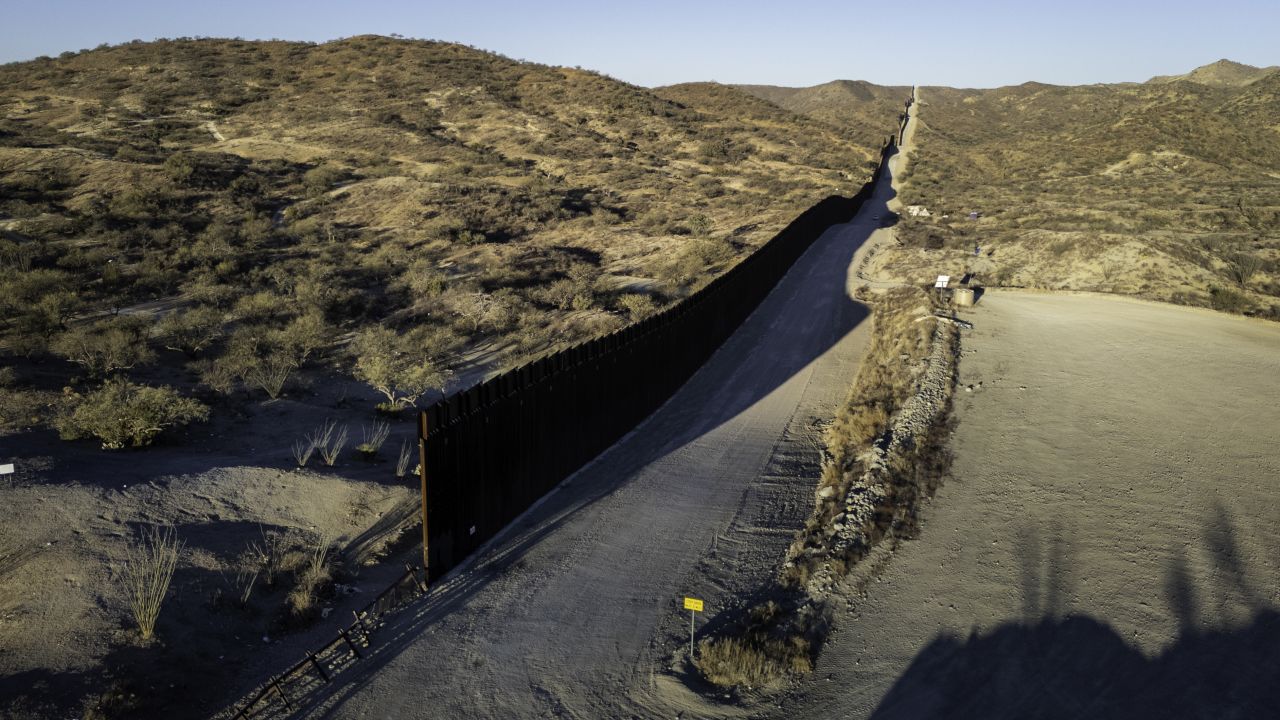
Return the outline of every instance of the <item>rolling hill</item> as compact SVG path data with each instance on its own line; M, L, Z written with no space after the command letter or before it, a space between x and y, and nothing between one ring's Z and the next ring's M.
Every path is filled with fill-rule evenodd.
M938 274L973 272L989 284L1112 292L1280 318L1280 123L1280 73L1263 73L1248 84L1225 83L1221 62L1169 83L1063 86L1033 83L987 90L923 87L916 155L903 202L927 209L929 217L905 217L898 231L902 245L877 257L874 269L885 277L907 277L923 283Z
M0 330L0 342L10 355L36 359L55 354L70 323L155 306L179 317L199 313L211 333L249 346L302 317L309 318L322 356L338 358L332 339L381 322L408 333L442 366L463 362L479 343L498 347L501 364L614 328L684 295L722 271L825 195L852 192L867 178L895 114L867 112L861 133L788 111L735 89L708 83L647 90L588 71L521 62L456 44L365 36L323 44L205 40L139 42L0 67L0 253L8 270L0 299L9 320ZM251 387L225 359L233 342L216 339L195 353L201 388ZM131 328L151 338L159 329ZM66 374L44 384L60 388Z
M1179 75L1157 76L1147 81L1149 84L1168 83L1183 81L1212 86L1225 87L1242 87L1275 73L1280 72L1280 66L1273 66L1262 68L1234 62L1225 58L1216 62L1197 68L1191 72Z

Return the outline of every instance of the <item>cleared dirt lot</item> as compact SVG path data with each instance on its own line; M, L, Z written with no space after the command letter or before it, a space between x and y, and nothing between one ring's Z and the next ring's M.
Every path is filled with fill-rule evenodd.
M1280 662L1280 450L1280 326L1227 315L1103 296L991 293L968 316L976 327L964 336L960 391L953 477L927 509L921 537L901 545L887 564L871 558L862 574L867 592L848 607L811 680L783 703L779 716L907 718L934 717L1260 717L1272 715L1280 694L1275 678Z

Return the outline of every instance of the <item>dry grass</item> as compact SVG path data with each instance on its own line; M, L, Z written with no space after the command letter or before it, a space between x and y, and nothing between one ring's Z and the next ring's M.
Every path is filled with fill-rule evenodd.
M362 426L362 441L355 448L368 459L374 458L389 436L390 432L390 424L383 421L375 421L372 426Z
M788 612L777 602L771 600L755 606L748 611L742 625L733 632L703 640L699 645L694 665L706 680L723 687L757 687L771 683L789 674L800 674L812 671L811 644L793 614Z
M178 562L183 545L176 537L171 528L163 529L153 527L142 535L138 542L128 547L120 577L128 600L130 609L144 641L151 639L166 595Z
M255 597L283 609L284 614L281 620L286 627L297 627L313 621L317 614L317 600L328 588L333 578L332 538L325 535L311 535L299 532L271 531L261 530L261 540L250 543L231 564L232 585L238 606L244 609L250 609Z
M306 553L294 553L287 557L287 564L294 572L295 584L287 596L287 604L292 617L297 620L305 620L314 618L318 593L329 583L332 577L329 561L330 539L319 535Z
M348 429L346 425L338 426L335 420L330 419L326 421L309 436L309 440L317 451L321 454L321 458L327 466L333 466L336 462L348 439Z
M403 440L398 454L395 472L397 478L403 478L407 475L413 456L413 448L407 439Z

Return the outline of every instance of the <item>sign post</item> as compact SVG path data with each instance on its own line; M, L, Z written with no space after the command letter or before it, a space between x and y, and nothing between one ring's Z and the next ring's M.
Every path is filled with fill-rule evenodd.
M704 605L703 600L689 597L684 597L684 608L690 610L691 614L690 633L690 661L692 661L694 656L694 645L695 619L696 613L703 610Z

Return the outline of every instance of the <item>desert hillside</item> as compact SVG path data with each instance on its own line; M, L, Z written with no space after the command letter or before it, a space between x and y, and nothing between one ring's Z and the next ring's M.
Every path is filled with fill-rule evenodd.
M863 144L873 144L877 142L875 123L882 123L884 117L894 117L902 111L905 100L911 96L911 88L907 86L880 86L865 81L838 80L815 86L798 88L758 85L739 85L739 89L794 112L807 115L844 130Z
M808 206L830 193L850 193L864 181L895 115L871 111L860 134L778 108L732 88L706 84L647 90L586 71L520 62L455 44L361 36L327 44L193 40L134 43L0 67L0 252L6 268L0 346L9 357L79 360L73 349L114 330L171 350L159 360L187 366L204 390L256 392L254 375L288 366L303 373L323 357L351 367L339 347L348 335L382 322L442 368L464 364L481 344L494 350L490 364L506 363L619 326L681 296L734 263ZM47 364L32 371L49 387L63 387L73 369ZM28 397L1 412L10 425L42 412ZM126 362L133 374L145 378L153 364ZM8 384L39 385L21 371Z
M1113 292L1266 316L1280 317L1280 235L1277 231L1280 190L1280 72L1270 73L1246 85L1217 86L1183 80L1166 83L1061 87L1033 83L990 90L922 89L915 171L904 190L904 202L929 216L905 214L899 234L901 246L879 256L878 271L926 280L936 273L976 272L987 284Z
M1223 59L1216 62L1197 68L1191 72L1179 75L1157 76L1150 79L1147 83L1168 83L1184 81L1214 86L1229 87L1244 86L1280 71L1280 65L1261 68Z

